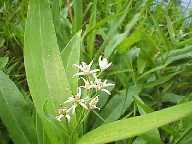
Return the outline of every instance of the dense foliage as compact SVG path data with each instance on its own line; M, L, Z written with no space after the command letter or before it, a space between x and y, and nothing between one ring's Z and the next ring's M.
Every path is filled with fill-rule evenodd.
M192 70L192 22L190 1L171 0L167 1L160 0L48 0L0 0L0 144L7 144L11 143L20 144L96 144L101 143L128 144L192 144L192 139ZM90 88L97 91L83 91L83 98L73 103L73 115L67 116L62 113L63 119L58 121L58 110L62 104L71 98L75 98L78 88L86 81L90 82ZM100 68L101 73L83 77L87 73L79 74L78 67L91 63L92 69ZM107 79L109 84L105 90L95 84L94 79L97 83ZM105 57L103 62L104 68L102 72L101 57Z

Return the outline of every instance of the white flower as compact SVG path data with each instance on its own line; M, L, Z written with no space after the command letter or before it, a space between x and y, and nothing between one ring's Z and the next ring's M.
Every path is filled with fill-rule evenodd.
M84 86L79 86L81 87L88 90L92 88L94 88L93 81L89 81L85 79L82 77L80 78L82 78L84 82Z
M62 121L62 120L65 116L63 114L59 114L61 115L56 116L56 118L58 121Z
M80 72L77 73L73 76L87 75L93 74L97 72L98 71L100 70L98 69L91 70L91 67L93 63L93 61L91 61L91 62L88 66L85 62L81 62L81 64L80 65L74 64L74 66L78 68L79 70L80 68Z
M116 84L108 83L107 84L107 80L104 80L103 83L101 79L97 79L97 78L95 75L94 87L97 91L98 90L105 92L110 95L111 95L110 91L106 89L108 87L113 86Z
M112 65L112 63L108 63L108 62L107 58L102 58L102 56L100 56L99 59L99 66L101 70L102 71L106 70L108 68Z
M70 121L72 116L75 112L76 110L79 106L87 110L100 109L97 105L99 101L99 97L97 96L91 98L91 96L90 95L87 97L82 99L81 88L84 88L86 92L91 89L95 89L97 91L102 91L110 95L111 94L109 90L105 89L108 87L113 86L115 85L111 83L107 83L107 80L103 80L96 77L98 77L97 72L100 71L102 72L103 71L110 67L113 64L108 62L107 58L102 58L100 55L99 60L99 65L100 69L91 69L91 67L93 63L93 61L92 60L90 64L86 64L85 62L80 62L82 63L78 65L76 64L73 65L80 70L80 71L73 76L86 76L81 78L85 84L79 87L76 95L69 96L68 99L63 103L66 104L66 107L58 109L58 113L56 117L57 120L60 121L65 118L66 118L68 122ZM92 94L92 91L89 93Z
M86 99L81 98L81 88L78 88L78 91L76 95L74 96L69 97L68 100L65 101L64 104L68 103L72 103L72 108L71 106L72 110L72 113L74 113L77 106L79 105L86 109L88 109L87 105L84 103L86 103Z
M69 121L67 122L69 122L71 118L70 114L71 116L71 112L70 111L72 110L65 108L61 108L59 109L58 110L58 115L56 117L57 120L60 121L65 118Z
M95 109L99 109L99 110L101 109L96 106L99 101L99 99L97 95L96 97L92 98L88 104L88 107L90 110Z

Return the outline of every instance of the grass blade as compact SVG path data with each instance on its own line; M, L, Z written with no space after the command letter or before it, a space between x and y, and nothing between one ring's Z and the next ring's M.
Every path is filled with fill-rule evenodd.
M56 108L71 95L71 91L63 65L58 46L52 18L51 10L49 4L49 0L30 0L29 5L28 14L25 32L25 43L24 54L25 66L29 87L37 112L42 120L43 125L47 132L48 136L52 143L57 144L62 143L63 136L56 128L53 122L47 116L47 114L53 117L55 116ZM46 115L44 114L46 110Z
M103 125L96 129L88 133L80 139L78 144L85 144L90 143L94 144L105 143L119 140L136 136L140 135L151 130L181 119L191 114L192 112L192 102L186 102L186 103L175 106L158 111L147 114L143 116L139 116L123 120L121 120L107 124Z
M110 36L109 34L110 40L104 42L105 48L104 53L106 57L110 57L113 52L117 46L119 46L127 37L130 33L130 32L141 18L142 14L146 7L146 2L148 1L144 1L140 7L140 11L134 15L132 19L130 21L125 27L125 32L121 33L120 34L116 32L116 34L115 32L114 34L115 30L113 27L112 29L114 29L114 30L112 30L113 33L109 32ZM129 8L129 5L125 10L124 14L121 19L123 20L125 18ZM122 23L120 23L116 21L114 22L117 23L115 27L117 28L118 26ZM115 35L113 36L111 38L111 35ZM130 2L132 2L131 0ZM117 25L118 23L119 25Z
M26 24L25 39L25 47L24 51L25 61L26 72L30 90L37 110L42 112L44 108L45 103L47 103L47 110L52 113L55 111L55 107L68 97L71 93L69 87L69 86L60 55L53 24L50 10L49 5L47 0L31 0L29 4L28 19Z
M158 129L154 129L152 130L151 130L148 132L140 136L144 139L145 140L146 140L148 144L162 144L160 136ZM145 115L143 114L149 113L154 111L149 107L149 106L145 104L139 96L135 96L135 101L139 110L140 114Z
M77 32L81 29L83 21L83 4L82 0L74 0L73 3L74 14L73 25L73 32L76 33Z
M64 49L61 53L61 55L66 72L69 82L71 86L72 91L75 92L77 90L78 84L78 77L73 77L74 74L78 72L78 69L73 66L73 64L79 64L80 57L81 41L81 31L79 32L72 37L72 38Z
M95 44L96 32L94 29L87 37L87 48L89 55L90 59L94 58L93 57ZM92 27L96 26L96 22L97 8L97 0L94 0L93 3L91 14L92 12L92 14L90 18L89 23L87 30L88 32L91 28Z
M30 144L37 143L36 138L35 130L30 108L27 102L24 98L24 97L17 88L15 84L9 79L7 75L5 75L1 70L0 72L0 106L1 104L0 112L0 116L3 122L6 126L15 144Z
M7 64L9 60L9 58L7 57L0 57L0 70L4 70L3 69Z

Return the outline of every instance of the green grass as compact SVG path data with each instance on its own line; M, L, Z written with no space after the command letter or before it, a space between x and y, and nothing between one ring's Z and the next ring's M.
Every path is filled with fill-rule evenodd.
M62 1L50 0L23 0L19 1L1 0L0 3L0 143L5 144L11 143L20 144L92 144L103 143L126 144L192 144L192 126L192 107L191 103L192 95L192 33L191 14L189 8L189 15L184 15L179 1L174 0L167 2L155 3L155 0L69 0ZM64 120L60 122L56 120L56 112L62 103L67 100L70 96L75 95L77 87L82 85L82 80L72 76L79 71L72 64L78 64L83 61L89 64L93 59L93 64L92 68L98 68L98 60L100 55L104 56L112 63L111 67L99 75L101 79L106 79L115 84L115 86L109 88L112 94L108 95L102 92L87 92L83 91L83 97L93 97L99 94L99 102L97 105L101 110L86 111L78 106L75 113L70 122ZM90 76L88 80L93 80Z

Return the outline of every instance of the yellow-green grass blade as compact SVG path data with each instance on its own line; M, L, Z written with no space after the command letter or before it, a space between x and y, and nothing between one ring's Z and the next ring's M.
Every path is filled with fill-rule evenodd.
M86 143L96 144L105 143L119 140L129 138L143 134L149 131L167 124L181 119L191 114L192 112L192 102L186 102L186 103L175 106L158 111L154 112L141 116L137 116L132 118L121 120L107 124L101 126L85 135L80 139L78 144L88 144Z
M51 119L52 117L54 120L55 113L60 104L64 102L71 95L71 91L63 65L58 46L51 13L50 5L48 0L30 0L29 2L28 15L26 23L25 32L25 40L24 57L27 79L31 95L37 112L42 120L44 128L48 135L48 136L52 143L57 144L62 143L63 136Z
M7 128L11 137L15 144L32 144L37 143L35 129L31 112L31 109L29 104L21 93L13 82L13 81L10 80L8 76L1 71L0 72L0 117L3 122Z

